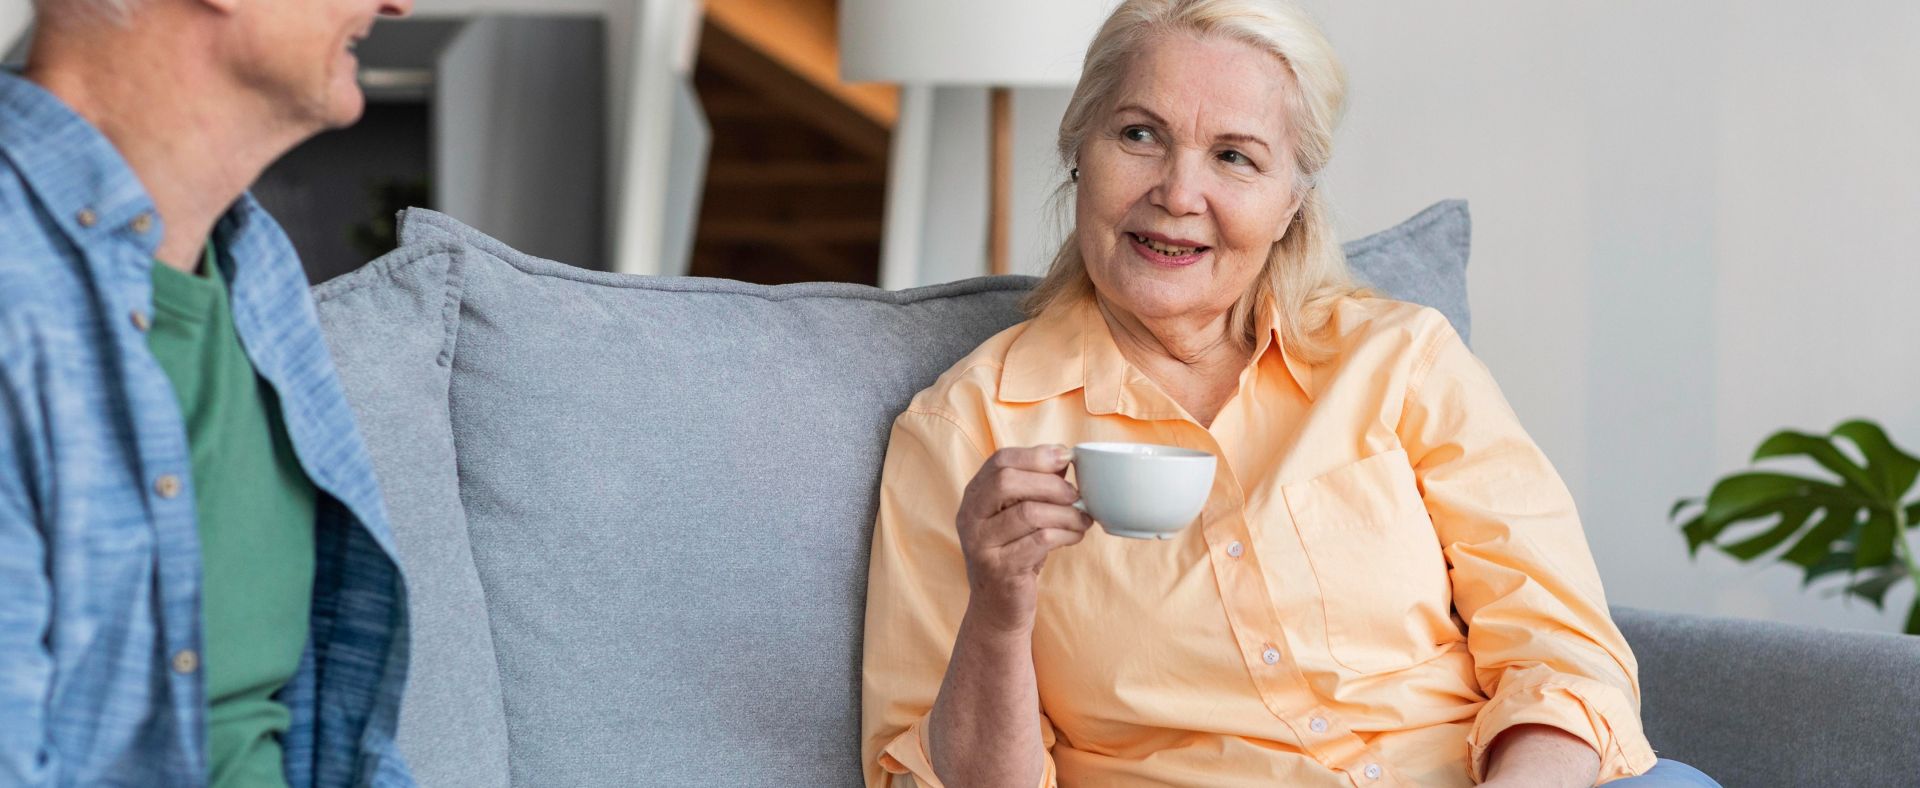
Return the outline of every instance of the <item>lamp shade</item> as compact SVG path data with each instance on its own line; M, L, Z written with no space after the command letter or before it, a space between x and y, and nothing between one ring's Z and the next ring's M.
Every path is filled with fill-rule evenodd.
M1076 84L1087 45L1119 0L839 0L841 79L851 82L875 81L938 85L1049 86Z

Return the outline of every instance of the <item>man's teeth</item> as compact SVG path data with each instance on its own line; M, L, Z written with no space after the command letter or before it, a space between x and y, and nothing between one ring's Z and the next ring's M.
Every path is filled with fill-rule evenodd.
M1182 247L1163 244L1135 233L1134 238L1155 251L1161 254L1174 257L1180 257L1193 254L1203 247Z

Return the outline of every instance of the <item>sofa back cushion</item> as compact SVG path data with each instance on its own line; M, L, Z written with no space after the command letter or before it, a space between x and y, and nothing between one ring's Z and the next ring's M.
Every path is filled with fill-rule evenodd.
M712 279L635 277L587 271L523 255L443 215L413 209L403 219L401 249L315 291L324 323L385 487L410 584L416 641L399 742L423 785L858 784L859 661L867 556L881 462L891 421L910 398L974 346L1021 319L1016 303L1034 281L1023 277L986 278L899 292L836 283L766 287ZM1350 246L1356 271L1392 295L1444 307L1465 335L1466 206L1439 204L1408 223ZM1413 268L1450 274L1395 278Z

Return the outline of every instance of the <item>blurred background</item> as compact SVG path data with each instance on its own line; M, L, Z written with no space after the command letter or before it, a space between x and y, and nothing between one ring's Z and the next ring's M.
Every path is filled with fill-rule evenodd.
M1467 198L1476 218L1470 281L1475 347L1575 493L1614 603L1898 632L1914 594L1911 582L1894 586L1882 611L1826 581L1803 589L1800 569L1768 560L1744 565L1709 549L1692 558L1668 507L1741 466L1761 439L1780 427L1822 433L1851 416L1874 419L1911 452L1920 442L1920 52L1920 6L1887 0L1826 4L1767 0L1388 3L1308 0L1350 72L1349 108L1327 184L1348 239L1388 227L1440 198ZM359 49L370 106L359 126L315 138L267 171L256 192L293 236L316 283L353 269L393 246L392 213L409 204L441 209L527 252L585 267L638 274L715 276L767 283L827 280L900 288L987 274L992 220L990 140L1005 145L1004 244L1009 271L1038 274L1052 257L1072 205L1053 199L1066 174L1053 155L1054 136L1085 43L1109 3L1095 0L953 3L881 0L419 0L414 19L382 23ZM0 0L0 40L17 41L30 22L25 0ZM1005 133L995 137L994 89L1006 98Z

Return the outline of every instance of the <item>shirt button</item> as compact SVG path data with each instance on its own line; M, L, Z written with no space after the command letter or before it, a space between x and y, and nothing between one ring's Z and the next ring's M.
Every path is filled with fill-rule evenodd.
M152 227L152 218L151 214L143 212L135 217L130 224L130 228L136 233L144 234L150 231Z
M1269 646L1263 651L1262 658L1267 665L1276 665L1280 659L1280 653L1274 648Z
M1227 546L1226 551L1229 556L1235 558L1241 557L1244 551L1242 543L1236 540L1232 542Z
M141 310L136 309L131 312L130 317L132 323L136 329L142 332L148 331L151 325L149 318L145 312Z
M76 221L84 228L91 228L98 222L98 215L90 208L80 209L76 216Z
M171 661L171 666L177 673L186 674L194 673L199 664L199 658L196 652L190 649L183 649L175 653Z
M180 479L174 474L164 474L157 478L154 485L156 492L163 498L172 499L180 493Z
M1316 717L1310 720L1309 728L1316 733L1325 733L1329 727L1329 722L1325 719L1320 717Z
M1383 770L1378 764L1368 764L1364 770L1365 776L1370 780L1377 780L1382 776Z

